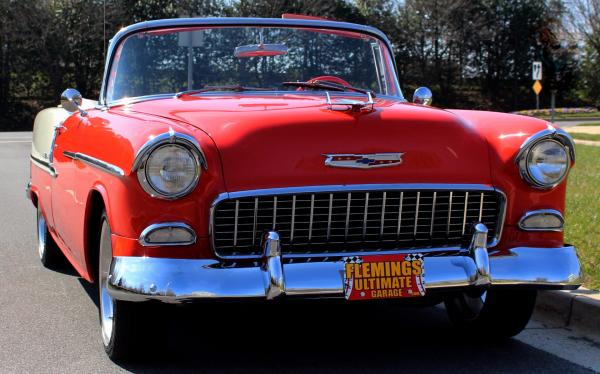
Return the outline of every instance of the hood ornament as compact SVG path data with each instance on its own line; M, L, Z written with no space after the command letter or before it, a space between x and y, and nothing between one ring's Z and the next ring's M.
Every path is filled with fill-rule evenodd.
M322 154L326 157L325 161L325 165L330 167L353 168L365 169L387 167L398 165L402 164L402 157L405 153L375 153L373 154Z

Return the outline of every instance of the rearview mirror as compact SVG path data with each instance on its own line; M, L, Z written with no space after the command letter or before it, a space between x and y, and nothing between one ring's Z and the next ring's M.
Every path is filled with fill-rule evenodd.
M245 45L236 47L234 52L234 56L239 58L256 57L264 57L271 56L284 55L288 53L288 47L284 44L253 44L251 45Z

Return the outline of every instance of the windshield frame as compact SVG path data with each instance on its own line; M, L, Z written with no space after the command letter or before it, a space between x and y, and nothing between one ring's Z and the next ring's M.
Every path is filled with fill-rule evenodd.
M107 102L107 89L113 62L121 44L130 36L138 33L162 29L194 27L221 27L225 26L244 27L285 27L314 29L315 28L362 33L379 39L386 47L393 66L390 72L394 79L392 83L397 89L397 95L378 95L392 97L405 102L399 83L397 68L391 44L383 32L373 27L350 23L324 20L259 18L234 18L225 17L221 18L188 18L166 19L142 22L123 28L111 40L108 49L99 100L99 106L104 107L123 105L123 100L118 100ZM150 98L169 97L175 94L158 94L127 98L129 103ZM265 91L262 93L280 93L286 91Z

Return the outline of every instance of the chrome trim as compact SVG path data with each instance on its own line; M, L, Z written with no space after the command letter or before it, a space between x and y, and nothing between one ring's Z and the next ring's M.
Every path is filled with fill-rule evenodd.
M265 288L265 295L267 300L274 299L285 294L286 287L284 273L284 268L282 263L280 241L279 236L277 232L272 231L264 234L263 242L264 254L263 267L266 287Z
M487 248L488 236L488 229L484 224L478 223L473 227L474 232L469 249L472 258L474 259L478 275L476 285L485 285L490 284L491 280L490 275L490 269L489 256Z
M324 162L325 166L332 167L346 168L367 169L398 166L402 164L402 157L405 153L398 152L394 153L384 153L362 154L322 154L326 158ZM382 164L366 164L361 160L386 161L390 161L390 163ZM342 157L355 158L348 160L334 160L335 157Z
M291 216L292 214L291 221L291 226L290 239L290 243L293 243L294 241L294 235L295 223L296 213L295 215L296 209L296 196L295 194L292 198L292 209Z
M257 217L258 211L258 198L255 198L254 201L254 206L253 225L253 232L252 241L253 245L254 245L256 238L257 223L258 215Z
M429 106L431 105L433 100L433 96L431 91L429 88L425 87L419 87L414 91L413 96L413 103L425 106Z
M468 202L469 194L467 191L465 194L465 198L463 214L462 234L463 235L465 234L466 222L467 213L468 207Z
M453 191L451 191L449 197L449 204L447 220L446 234L448 237L450 230L450 225L452 209L453 199Z
M314 194L311 194L311 201L309 219L309 230L308 241L311 242L312 238L313 221L314 217L313 218L314 212ZM329 237L329 233L327 236ZM331 217L331 215L328 216ZM329 222L330 224L330 219Z
M106 102L106 90L115 53L124 39L135 33L165 28L182 28L198 26L208 27L212 26L221 27L225 26L238 27L248 26L314 28L322 28L334 30L350 31L367 34L377 38L383 42L388 49L388 53L393 63L394 79L392 83L398 90L398 99L404 100L397 77L398 76L397 67L391 43L384 33L373 27L343 22L320 20L288 19L262 18L185 18L156 20L137 23L121 29L112 39L107 52L101 90L98 104L102 106L110 106L115 104ZM133 98L126 101L136 100L140 98ZM172 97L174 93L167 95Z
M181 259L138 257L114 257L108 281L108 292L116 299L132 301L158 300L169 303L181 303L207 299L246 299L250 298L267 299L270 284L265 282L271 276L264 266L228 267L213 259ZM535 288L576 289L582 283L582 275L575 247L567 246L558 248L520 247L509 249L506 255L489 257L489 272L491 276L491 286L527 286ZM343 297L342 262L319 262L288 263L281 266L281 279L276 275L275 287L284 287L285 295L308 297ZM482 285L477 263L469 254L455 256L424 257L427 290L451 290L455 288ZM277 247L272 241L268 248Z
M557 129L548 124L547 128L532 135L523 142L515 158L515 162L519 170L520 175L522 179L533 187L537 189L545 190L554 188L566 179L572 166L575 162L576 157L574 140L569 133L562 129ZM532 177L529 173L527 165L527 156L529 152L535 145L544 140L551 140L556 142L566 148L568 161L567 170L560 180L550 185L541 184Z
M528 231L544 231L563 232L565 220L561 212L557 210L551 209L541 209L539 210L529 211L524 214L519 221L518 225L521 230ZM523 226L524 221L530 217L536 215L552 215L556 217L560 220L561 224L560 228L528 228Z
M81 117L85 117L89 114L82 108L83 99L81 94L78 90L71 88L67 88L61 95L60 101L63 108L67 111L71 113L78 111Z
M418 229L419 210L420 208L420 191L418 191L417 194L415 211L414 230L413 234L416 238L416 236Z
M344 239L346 242L347 238L349 229L349 223L351 207L352 194L350 191L347 196L347 200L346 215L345 224Z
M367 225L368 211L369 204L370 192L367 192L365 195L365 205L363 215L363 220L362 235L363 239L365 238L366 234Z
M49 174L53 177L57 177L59 175L51 164L43 160L37 158L32 155L30 155L30 159L32 163L38 167L43 171Z
M166 222L162 223L153 224L145 228L140 235L138 242L143 246L184 246L191 245L196 243L197 237L195 231L188 225L184 223L180 222ZM177 242L155 243L146 241L147 236L155 231L165 228L180 228L185 230L192 234L193 239L189 241L183 242Z
M386 207L387 193L385 190L383 193L382 205L382 209L380 218L381 222L380 227L380 236L382 236L384 231L385 223L385 213Z
M239 200L237 200L236 203L235 207L235 211L234 216L235 214L234 221L234 239L233 243L234 249L237 245L238 226L239 206Z
M201 168L208 169L206 158L197 140L191 136L186 134L175 132L171 127L169 131L158 135L152 138L142 145L136 154L133 164L131 169L132 173L136 173L141 186L150 196L161 199L172 200L180 198L192 192L196 187L199 181L201 174ZM147 180L145 170L145 164L153 151L166 144L177 144L186 148L190 151L195 158L197 165L195 177L191 184L184 190L176 194L166 195L155 190Z
M435 219L435 211L437 196L437 192L434 192L433 198L432 209L431 219L430 228L430 236L432 236ZM481 216L479 219L480 222L481 218ZM483 192L482 195L483 197Z
M273 203L273 219L272 230L274 230L276 229L277 211L277 196L274 196Z
M397 237L399 237L401 232L402 222L403 203L404 201L404 192L402 191L400 195L399 211L398 216L397 233Z
M354 112L370 112L374 111L374 103L373 98L371 92L367 91L366 93L367 97L367 101L356 100L346 99L339 99L336 101L332 101L330 93L327 91L325 91L327 109L335 111L347 111L351 110ZM343 108L336 109L335 105L336 106L342 106Z
M498 222L494 236L486 248L493 248L500 242L502 235L506 213L507 201L506 194L500 189L484 184L426 184L409 183L407 184L367 184L345 185L331 185L277 188L238 191L234 192L225 192L220 194L214 199L209 212L209 235L211 238L211 245L214 251L215 246L214 239L214 216L216 207L222 200L273 195L289 195L301 193L322 193L330 192L329 199L329 204L327 237L329 240L331 227L332 193L339 192L350 192L389 190L446 190L463 191L474 190L493 191L499 194L499 208ZM225 259L256 259L261 256L217 256L218 258ZM414 253L415 249L411 251L385 251L377 252L378 254L409 253ZM398 233L400 232L401 226L401 215L402 209L400 209L398 225ZM302 255L287 255L286 258L302 257ZM401 198L400 203L402 206L403 200L403 192L401 192ZM309 257L319 257L314 254ZM345 256L351 255L346 252ZM447 248L454 249L452 246ZM335 254L326 254L332 256Z
M329 197L328 214L327 233L327 240L329 240L330 239L331 229L332 209L333 205L333 194L331 193L330 192Z
M83 153L67 151L63 151L63 155L74 160L76 160L116 176L121 177L125 175L124 171L120 168L114 165L93 157Z

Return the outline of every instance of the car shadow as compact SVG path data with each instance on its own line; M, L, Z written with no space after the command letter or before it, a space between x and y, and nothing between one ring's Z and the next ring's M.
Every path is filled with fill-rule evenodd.
M557 365L557 358L513 339L497 343L465 337L451 327L442 307L412 308L384 305L335 305L314 303L268 304L261 305L230 303L226 304L208 304L183 307L165 307L159 314L167 334L144 348L141 358L118 364L124 369L136 372L154 373L169 372L342 372L346 373L373 372L442 372L446 373L485 372L572 372L573 368L567 361Z

